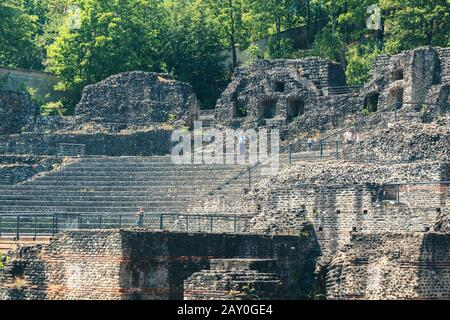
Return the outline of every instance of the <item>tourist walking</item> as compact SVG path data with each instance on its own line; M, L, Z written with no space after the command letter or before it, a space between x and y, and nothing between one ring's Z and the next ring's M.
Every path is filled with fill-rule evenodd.
M311 151L312 149L313 151L314 146L314 142L315 142L313 137L309 137L307 140L308 149Z
M353 140L353 135L351 131L348 130L343 134L345 143L349 145L350 144L352 144Z

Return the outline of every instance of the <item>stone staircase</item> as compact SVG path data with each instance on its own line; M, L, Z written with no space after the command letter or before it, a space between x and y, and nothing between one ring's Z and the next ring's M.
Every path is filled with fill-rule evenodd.
M210 270L205 270L195 273L184 282L184 300L249 300L272 299L280 298L280 290L282 283L278 274L275 260L267 259L213 259L210 263Z
M61 169L14 186L2 186L0 194L0 214L50 214L54 213L63 214L119 214L124 215L135 214L139 208L143 207L146 213L185 213L189 204L198 204L202 203L204 195L240 172L247 167L240 165L176 165L172 163L169 156L161 157L117 157L85 158L75 163L67 165ZM224 195L232 195L241 192L248 183L244 177L235 181L232 187L222 191Z

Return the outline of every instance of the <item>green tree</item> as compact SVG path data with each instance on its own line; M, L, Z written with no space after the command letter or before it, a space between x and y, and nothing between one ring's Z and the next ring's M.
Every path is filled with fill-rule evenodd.
M166 7L168 15L167 21L167 25L169 32L166 39L168 48L164 61L170 71L179 80L191 83L203 107L208 108L214 107L217 98L226 83L225 74L222 62L224 58L220 53L224 48L221 44L219 26L211 17L206 14L207 8L205 2L197 0L195 1L166 1Z
M391 53L396 53L402 50L406 50L425 45L442 46L446 46L450 45L450 4L449 0L431 0L427 1L417 0L381 0L380 4L384 14L385 32L386 39L385 44L385 51Z
M35 69L39 69L42 67L39 49L34 42L34 37L37 28L36 17L28 15L25 11L12 0L3 0L0 4L0 65L11 67L15 67Z
M247 0L205 0L206 4L207 4L205 13L220 26L219 31L219 36L224 46L231 49L233 69L238 66L238 47L244 49L249 43L250 38L249 33L249 10Z
M162 66L158 63L161 61L162 49L161 41L158 41L160 30L164 29L163 18L160 1L132 0L81 0L76 2L80 9L79 16L79 25L76 29L69 23L63 24L56 39L47 49L49 70L57 74L60 80L57 89L65 93L64 103L71 109L79 100L82 89L87 85L100 81L111 75L121 72L133 70L153 71L160 71Z
M347 83L351 85L357 85L362 84L370 80L370 73L376 58L381 52L379 49L370 45L355 45L349 47L346 54L347 65L346 72Z

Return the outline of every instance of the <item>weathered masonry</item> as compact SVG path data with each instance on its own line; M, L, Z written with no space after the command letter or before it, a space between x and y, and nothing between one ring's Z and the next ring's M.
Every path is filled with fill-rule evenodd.
M326 278L327 295L329 299L450 299L450 234L434 233L412 233L406 234L392 233L390 234L356 234L351 243L340 252L331 263Z
M281 297L291 298L300 297L301 293L312 289L312 281L301 281L300 274L310 274L305 279L311 280L314 269L314 257L308 257L315 252L313 245L308 239L289 236L269 236L245 234L236 235L214 234L195 234L124 230L111 230L107 231L71 231L58 235L47 247L28 247L18 251L0 274L0 299L183 299L183 282L194 273L210 268L211 259L245 258L250 259L275 259L271 266L276 275L283 293Z

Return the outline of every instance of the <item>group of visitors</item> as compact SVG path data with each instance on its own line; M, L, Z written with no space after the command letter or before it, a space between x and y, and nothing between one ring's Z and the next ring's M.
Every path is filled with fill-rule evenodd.
M355 131L348 130L343 134L344 142L345 144L350 145L355 144L360 142L360 136L359 132Z

